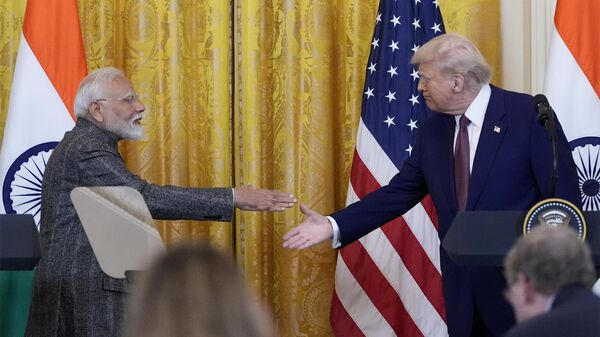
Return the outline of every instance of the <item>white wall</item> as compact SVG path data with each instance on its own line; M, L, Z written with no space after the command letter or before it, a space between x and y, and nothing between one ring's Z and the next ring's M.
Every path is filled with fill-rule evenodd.
M503 79L502 88L533 94L542 93L546 62L546 58L549 46L550 38L553 27L553 17L556 0L501 0L500 4L502 48L502 61Z

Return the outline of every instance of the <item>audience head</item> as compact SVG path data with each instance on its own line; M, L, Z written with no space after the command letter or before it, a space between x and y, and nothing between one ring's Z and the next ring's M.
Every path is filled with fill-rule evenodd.
M75 113L77 117L83 118L112 133L121 139L140 139L144 133L141 125L142 113L145 109L144 105L139 101L131 83L125 76L121 70L111 67L97 69L82 80L75 98Z
M504 271L508 285L507 298L513 307L518 321L522 321L544 312L549 309L548 300L554 296L562 287L573 284L580 284L591 288L596 279L594 267L589 247L577 237L573 230L566 227L553 228L540 226L525 237L520 238L510 250L505 258L504 265Z
M256 302L251 299L245 284L233 261L207 245L183 246L175 248L157 260L143 275L130 304L128 337L234 337L241 336L256 337L273 336L273 329L266 318L265 313Z

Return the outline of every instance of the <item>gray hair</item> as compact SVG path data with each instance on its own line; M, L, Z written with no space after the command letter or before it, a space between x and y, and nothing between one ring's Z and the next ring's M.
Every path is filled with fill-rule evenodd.
M81 82L78 89L75 99L74 104L75 115L78 117L88 117L90 104L98 99L103 98L105 88L109 86L113 79L120 76L124 76L122 71L113 67L103 67L105 68L100 68L87 75Z
M551 228L539 226L525 237L520 238L507 254L504 261L504 273L508 283L513 283L518 273L523 273L536 291L546 295L552 295L566 285L578 283L591 288L596 280L594 267L589 247L577 237L574 231L566 227Z
M465 79L465 83L467 88L473 91L480 89L484 85L490 82L491 76L491 68L484 59L480 52L475 45L463 36L454 33L450 33L437 36L426 43L416 51L411 60L411 64L419 64L432 62L437 64L439 70L444 74L462 74Z

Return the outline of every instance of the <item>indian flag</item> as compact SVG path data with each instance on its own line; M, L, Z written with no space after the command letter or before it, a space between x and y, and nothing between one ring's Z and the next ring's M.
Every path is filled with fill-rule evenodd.
M550 49L544 91L554 109L570 143L574 160L578 168L580 188L584 211L600 211L600 47L598 35L600 31L600 1L585 1L557 0L554 21L554 28ZM595 288L600 295L600 281Z
M0 197L2 213L31 213L39 227L42 176L48 159L57 143L61 140L65 132L74 126L73 102L80 80L86 75L87 71L76 0L29 0L26 9L23 29L13 79L9 106L0 156L0 181L2 185L2 193ZM13 272L1 271L0 279L0 336L23 336L29 304L33 272Z

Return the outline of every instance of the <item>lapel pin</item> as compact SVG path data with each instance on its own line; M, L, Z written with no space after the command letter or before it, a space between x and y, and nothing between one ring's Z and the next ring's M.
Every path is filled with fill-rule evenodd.
M498 126L494 126L494 131L495 133L499 133L501 132L501 128Z

